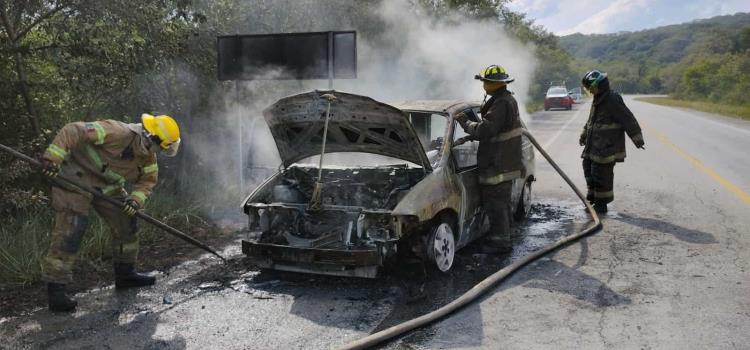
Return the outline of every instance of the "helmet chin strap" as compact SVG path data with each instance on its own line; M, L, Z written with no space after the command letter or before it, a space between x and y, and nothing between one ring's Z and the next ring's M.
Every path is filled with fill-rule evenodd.
M155 145L157 147L152 151L158 151L160 148L160 139L158 142L154 140L154 138L158 139L158 136L150 134L144 127L143 135L146 143L146 147L149 151L153 149Z

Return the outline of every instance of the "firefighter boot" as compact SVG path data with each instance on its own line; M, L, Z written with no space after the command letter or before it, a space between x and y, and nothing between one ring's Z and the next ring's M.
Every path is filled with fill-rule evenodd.
M603 214L607 213L608 209L607 210L607 205L606 203L598 202L594 204L594 208L597 213L599 214Z
M74 311L77 305L76 301L66 295L66 285L57 283L47 283L48 291L48 306L50 311L57 312L67 312Z
M124 263L115 263L114 267L115 271L115 285L117 289L120 289L134 287L139 287L153 285L155 282L155 277L135 272L134 264Z

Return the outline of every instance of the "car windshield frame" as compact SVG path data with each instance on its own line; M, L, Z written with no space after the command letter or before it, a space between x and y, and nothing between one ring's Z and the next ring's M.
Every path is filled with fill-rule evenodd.
M439 167L445 155L444 151L447 133L449 132L451 119L448 113L435 111L409 110L403 110L404 113L407 114L409 122L416 132L419 137L421 146L433 169ZM422 135L422 128L414 124L413 115L420 115L424 115L430 119L434 116L438 116L442 118L438 124L442 125L442 132L438 133L432 133L431 131L432 127L436 125L433 120L429 120L429 125L430 135ZM428 136L430 143L427 143L423 136ZM436 136L436 139L432 139L432 136Z

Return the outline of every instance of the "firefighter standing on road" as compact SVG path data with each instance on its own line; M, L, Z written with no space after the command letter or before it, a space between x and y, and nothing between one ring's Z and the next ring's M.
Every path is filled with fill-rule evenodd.
M594 97L588 121L585 125L579 141L580 145L585 147L582 154L584 174L588 188L587 199L598 213L607 213L607 204L614 200L613 185L613 168L617 162L623 162L626 156L625 143L625 132L629 136L637 148L644 148L644 141L640 127L633 114L624 103L620 94L610 89L607 74L594 69L584 75L582 82L583 86L592 93Z
M481 108L482 121L477 122L469 121L465 114L459 113L455 118L471 139L479 141L478 152L478 163L479 179L482 206L489 217L491 234L488 238L488 244L492 250L499 252L507 252L511 250L510 232L512 180L521 177L523 169L522 158L522 128L517 103L511 92L507 90L507 84L514 81L501 66L493 65L482 70L475 78L482 81L484 89L490 97Z
M56 213L49 251L43 263L43 278L48 284L48 308L53 311L73 311L78 303L66 295L66 285L72 281L72 267L87 227L89 211L92 206L113 231L112 246L116 288L138 287L154 284L156 278L135 272L138 244L136 233L136 219L133 215L142 207L157 182L158 171L156 154L160 151L168 156L176 155L180 141L178 124L171 117L144 115L140 124L129 124L112 120L93 122L76 122L65 125L58 133L43 155L43 174L53 178L60 172L125 203L124 209L94 198L90 194L78 192L73 188L52 187L52 205ZM133 181L133 190L128 194L124 188L126 181Z

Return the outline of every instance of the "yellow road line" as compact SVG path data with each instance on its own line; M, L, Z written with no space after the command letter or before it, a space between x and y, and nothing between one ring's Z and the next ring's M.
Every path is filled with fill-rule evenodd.
M680 148L662 133L655 130L647 126L641 122L641 126L645 129L657 135L659 141L672 149L673 151L686 160L696 168L708 175L715 181L735 195L746 204L750 205L750 194L745 192L736 185L722 176L717 172L705 164L701 161Z

